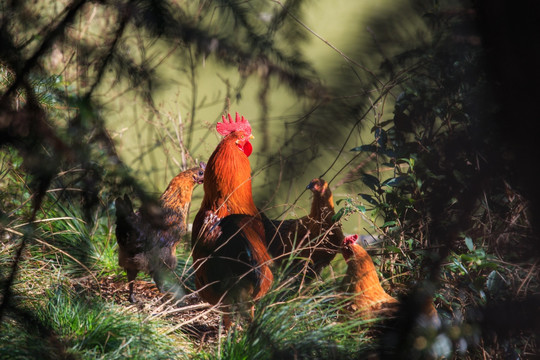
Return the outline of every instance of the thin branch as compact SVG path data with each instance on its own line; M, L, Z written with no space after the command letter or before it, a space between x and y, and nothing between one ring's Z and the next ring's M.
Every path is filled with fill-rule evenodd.
M319 39L350 63L362 69L372 76L376 81L383 85L382 81L377 78L376 74L361 64L351 58L317 33L305 24L298 18L294 15L285 7L281 1L277 0L270 0L281 6L284 11L294 20L308 31Z
M106 56L101 63L98 69L97 73L96 78L89 91L84 97L88 99L101 81L106 69L110 62L113 57L114 51L119 41L123 34L128 21L130 18L130 12L126 9L124 9L124 14L121 15L121 20L115 33L113 41Z

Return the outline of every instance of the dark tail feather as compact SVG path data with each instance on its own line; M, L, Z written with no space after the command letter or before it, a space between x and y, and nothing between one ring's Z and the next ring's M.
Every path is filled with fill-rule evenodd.
M127 195L127 193L122 200L120 197L115 200L116 214L117 218L122 217L126 217L132 214L133 214L133 206L131 201Z
M131 201L126 194L123 199L119 197L115 200L116 214L116 237L119 244L125 245L129 241L130 235L133 230L133 224L131 223L130 218L133 214L133 206Z
M290 226L289 224L290 220L272 220L267 217L263 212L260 212L261 218L263 223L265 234L265 238L266 246L270 255L275 258L283 259L284 253L284 244L289 241L286 237L287 230Z
M266 246L271 256L279 256L279 248L278 244L280 243L279 238L278 228L274 222L274 221L270 219L266 216L264 212L259 211L262 221L265 233L265 238Z

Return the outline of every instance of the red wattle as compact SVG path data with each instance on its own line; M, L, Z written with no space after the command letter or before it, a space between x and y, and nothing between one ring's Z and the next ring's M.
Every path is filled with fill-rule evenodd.
M250 142L248 141L244 144L243 150L245 154L245 155L249 157L251 154L253 150L253 148Z

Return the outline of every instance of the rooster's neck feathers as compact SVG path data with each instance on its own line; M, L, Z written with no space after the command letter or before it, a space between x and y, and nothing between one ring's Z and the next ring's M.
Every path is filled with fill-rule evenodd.
M223 139L209 159L205 174L204 188L205 192L202 208L212 210L220 217L232 214L241 214L256 215L258 212L252 198L251 175L251 169L248 157L236 146L234 133Z

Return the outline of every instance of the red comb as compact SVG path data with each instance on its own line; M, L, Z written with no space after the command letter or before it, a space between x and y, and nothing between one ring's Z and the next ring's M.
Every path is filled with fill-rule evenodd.
M222 116L222 122L217 122L216 128L219 134L225 136L235 131L243 131L247 136L251 136L251 127L247 119L246 120L244 116L240 116L236 111L236 117L234 123L232 117L229 113L228 115L228 119L224 116Z
M352 235L346 236L343 242L346 245L352 244L357 242L357 241L359 237L357 234Z

